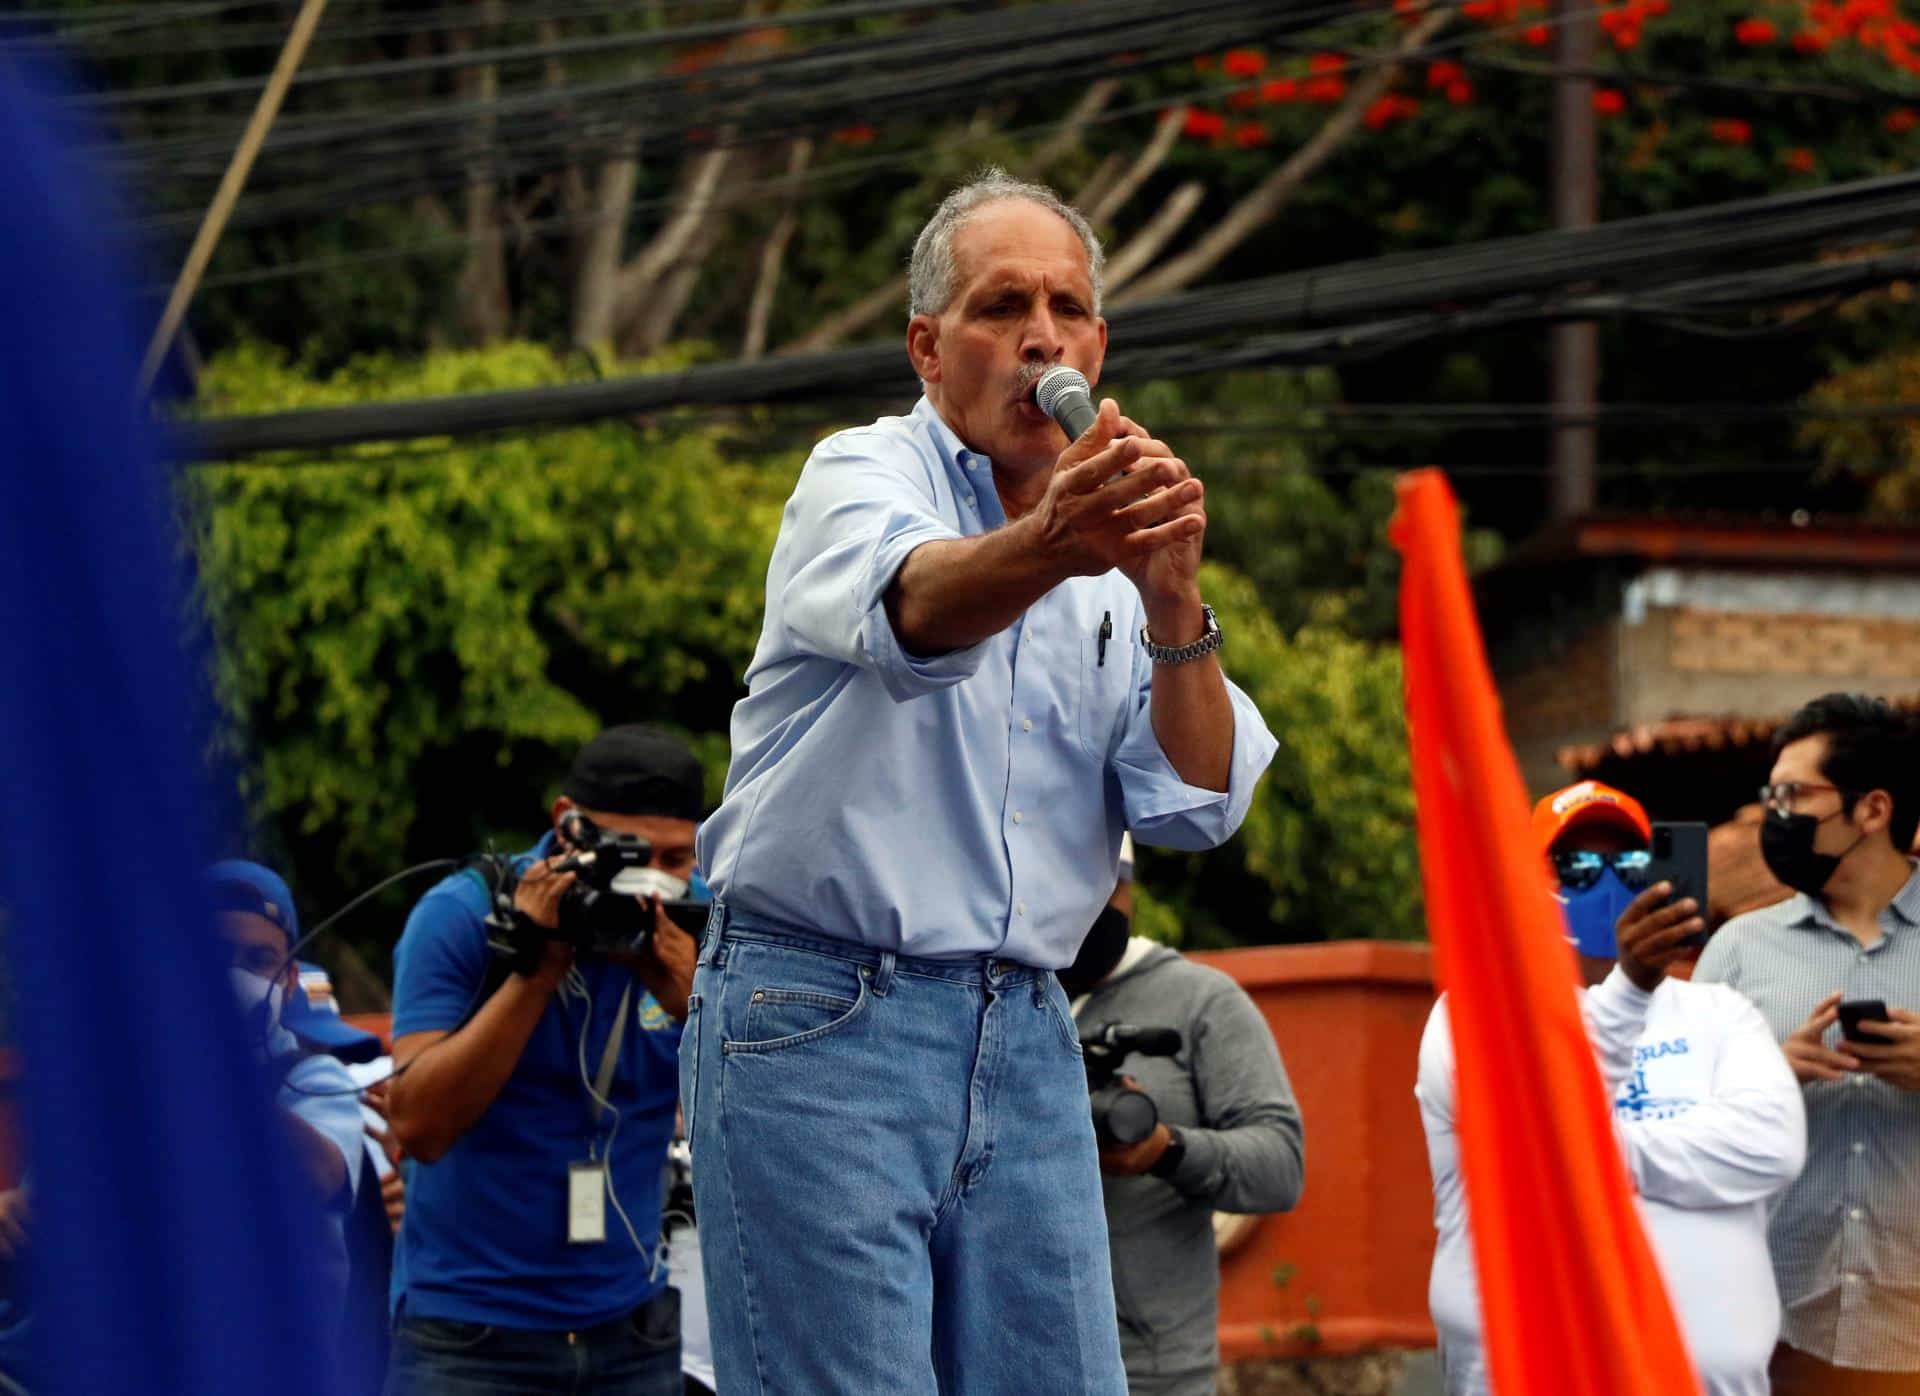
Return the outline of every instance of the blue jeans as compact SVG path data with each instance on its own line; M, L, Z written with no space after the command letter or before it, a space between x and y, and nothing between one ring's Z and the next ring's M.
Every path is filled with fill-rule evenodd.
M1126 1396L1085 1071L1065 996L1053 974L1001 960L921 960L772 926L719 906L701 951L680 1059L719 1396Z
M522 1393L551 1393L555 1396L681 1396L678 1291L668 1288L626 1318L575 1332L522 1330L402 1314L394 1327L385 1396L518 1396Z

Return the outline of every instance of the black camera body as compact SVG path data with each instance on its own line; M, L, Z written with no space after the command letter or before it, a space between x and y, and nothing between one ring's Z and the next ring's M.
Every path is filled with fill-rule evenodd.
M1159 1123L1158 1108L1148 1094L1117 1079L1126 1057L1133 1054L1168 1057L1176 1055L1184 1045L1181 1032L1172 1028L1110 1024L1081 1037L1096 1136L1103 1147L1137 1144L1150 1136Z
M513 905L519 877L497 859L493 888L493 911L488 920L492 941L516 971L526 972L538 963L543 943L555 939L569 942L580 955L638 954L650 943L655 925L652 904L657 901L676 923L697 936L711 909L704 903L686 900L680 880L651 867L653 851L650 841L640 835L607 830L576 809L561 817L557 832L564 858L555 871L575 873L575 880L560 900L558 929L548 930L531 923Z

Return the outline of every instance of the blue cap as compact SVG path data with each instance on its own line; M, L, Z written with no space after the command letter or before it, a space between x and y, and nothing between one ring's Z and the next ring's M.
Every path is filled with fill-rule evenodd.
M260 864L246 860L228 859L214 863L206 872L219 910L245 912L261 916L277 926L287 936L289 950L299 937L299 920L289 888L278 874Z
M362 1063L375 1060L384 1055L385 1049L379 1038L348 1023L335 1011L314 1007L297 977L285 996L280 1021L304 1046L348 1063Z
M289 952L300 937L297 910L285 880L263 865L246 860L230 859L214 863L207 872L218 910L246 912L260 916L279 928L287 938ZM280 1023L307 1047L347 1062L366 1062L380 1057L384 1050L378 1038L346 1023L337 1013L314 1008L297 978L285 994Z

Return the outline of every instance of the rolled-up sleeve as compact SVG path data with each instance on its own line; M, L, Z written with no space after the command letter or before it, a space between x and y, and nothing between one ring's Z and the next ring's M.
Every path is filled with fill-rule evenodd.
M896 702L908 700L959 682L977 671L986 644L929 657L912 655L901 645L885 606L886 592L910 553L927 542L958 540L963 535L942 519L923 465L901 447L871 437L871 454L842 437L836 449L815 450L788 505L775 565L774 589L782 627L797 650L873 671Z
M1127 717L1125 732L1111 759L1111 768L1119 786L1128 824L1137 842L1184 851L1197 851L1219 846L1232 836L1244 821L1260 778L1278 746L1254 702L1230 680L1225 682L1234 717L1234 737L1227 791L1221 792L1183 782L1167 757L1154 731L1151 710L1151 662L1141 655L1136 664L1142 672L1136 701Z

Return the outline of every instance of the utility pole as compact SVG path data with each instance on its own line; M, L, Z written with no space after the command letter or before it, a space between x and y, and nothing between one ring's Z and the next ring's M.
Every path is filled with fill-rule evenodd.
M1590 0L1556 0L1559 22L1556 30L1554 99L1550 151L1550 181L1553 224L1556 229L1586 228L1595 222L1597 207L1596 133L1592 79L1581 75L1591 71L1596 49L1595 8ZM1598 394L1599 363L1597 326L1591 322L1556 324L1550 330L1550 393L1553 421L1550 456L1550 516L1557 521L1592 511L1597 495L1595 428L1591 425Z
M138 392L144 397L152 384L197 287L305 53L325 7L326 0L303 0L288 38L202 222L146 352L138 377Z

